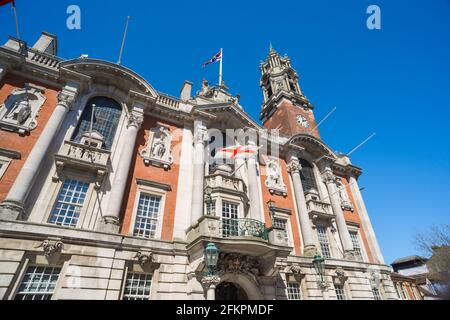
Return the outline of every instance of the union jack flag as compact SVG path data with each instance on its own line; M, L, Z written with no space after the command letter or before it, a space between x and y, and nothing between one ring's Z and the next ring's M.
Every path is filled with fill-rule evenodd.
M204 63L202 66L204 68L210 64L214 63L215 62L220 61L222 58L222 50L220 51L210 60Z

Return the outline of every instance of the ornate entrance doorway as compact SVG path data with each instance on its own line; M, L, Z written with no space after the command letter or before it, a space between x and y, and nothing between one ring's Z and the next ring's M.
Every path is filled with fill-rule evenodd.
M216 296L216 300L249 300L247 295L245 291L237 285L233 283L229 282L222 282L217 286L215 296Z

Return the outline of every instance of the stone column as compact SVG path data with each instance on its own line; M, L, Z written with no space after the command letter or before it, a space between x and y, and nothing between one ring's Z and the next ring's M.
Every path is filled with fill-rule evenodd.
M39 172L44 159L48 155L47 153L55 137L58 133L60 128L76 97L77 89L72 87L66 87L58 94L58 102L53 112L44 129L40 135L9 192L6 198L0 206L0 219L15 220L24 216L25 212L24 206L28 195Z
M218 283L219 284L221 280L218 276L211 275L213 276L206 276L202 279L202 283L205 287L207 292L207 300L215 300L215 291L217 287Z
M343 211L341 206L341 202L338 190L336 184L336 177L332 172L331 168L326 168L324 172L322 173L324 181L327 187L332 208L336 218L336 222L339 234L343 248L344 252L344 258L349 259L354 259L354 249L345 219Z
M193 177L192 198L191 221L191 225L195 225L203 215L204 205L205 165L205 144L207 140L207 135L206 128L201 121L196 121L194 125L194 166Z
M360 219L364 230L373 256L380 265L385 263L373 228L363 199L360 190L356 177L352 174L349 174L348 178L350 189L357 206Z
M251 218L259 221L263 221L262 216L261 203L259 186L258 179L257 154L251 156L248 160L247 164L248 168L248 189L250 204L250 216ZM251 146L257 146L252 140L248 144Z
M106 211L103 215L99 228L100 231L112 233L118 233L120 225L119 222L121 209L125 191L129 175L132 160L135 153L135 148L137 136L143 121L143 113L139 112L133 111L129 118L126 130L123 139L125 142L123 145L116 171Z
M288 171L292 178L295 198L299 219L302 236L303 240L304 250L303 254L306 256L314 256L317 252L314 242L313 238L311 222L309 218L308 210L306 205L306 201L300 175L301 166L297 158L292 157L288 165Z

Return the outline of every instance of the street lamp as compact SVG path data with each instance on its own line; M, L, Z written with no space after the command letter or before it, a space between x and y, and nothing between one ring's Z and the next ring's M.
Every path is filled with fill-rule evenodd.
M273 223L274 220L275 212L275 203L274 201L270 199L267 203L269 208L269 213Z
M209 243L206 247L204 253L204 257L205 261L208 271L208 275L212 276L215 275L217 264L218 263L219 251L215 244L213 243Z
M324 259L319 255L316 255L313 259L313 264L317 274L320 276L320 280L323 284L324 281L325 269Z
M208 185L205 189L206 204L207 214L209 217L211 214L211 212L213 201L211 194L212 194L212 188L209 186Z

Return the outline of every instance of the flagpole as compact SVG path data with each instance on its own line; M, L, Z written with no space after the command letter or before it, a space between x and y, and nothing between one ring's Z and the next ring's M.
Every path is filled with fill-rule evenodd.
M219 79L219 86L222 87L223 83L223 50L221 47L221 57L220 62Z
M17 12L15 2L14 3L13 1L12 6L14 12L16 28L17 39L19 39L20 41L20 36L18 20Z
M123 38L122 43L118 60L117 64L119 65L121 64L121 60L125 43L127 34L128 28L130 17L129 15L127 18L125 29L125 30Z

